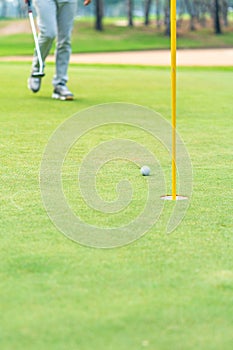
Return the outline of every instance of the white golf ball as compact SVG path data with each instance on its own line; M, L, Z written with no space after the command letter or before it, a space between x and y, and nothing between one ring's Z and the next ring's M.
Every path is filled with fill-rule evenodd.
M150 172L150 168L147 166L142 166L140 170L141 174L144 176L149 176Z

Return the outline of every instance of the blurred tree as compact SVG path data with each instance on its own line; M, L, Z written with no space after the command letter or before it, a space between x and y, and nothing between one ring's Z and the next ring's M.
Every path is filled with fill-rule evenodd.
M145 25L149 25L150 21L149 19L150 9L152 1L153 0L146 0L145 3L145 19L144 23Z
M159 29L161 25L161 20L160 22L161 16L161 4L162 0L156 0L156 25L158 29Z
M132 27L133 25L133 0L127 0L127 6L128 22L128 26Z
M165 30L165 34L166 36L170 36L170 1L172 0L165 0L164 3L164 18Z
M24 2L21 1L23 0L17 0L16 4L18 17L20 18L25 17Z
M222 13L224 22L224 26L227 27L228 27L228 7L229 5L227 0L222 0Z
M0 17L3 18L5 18L7 13L7 2L6 0L2 0L0 1L1 7L1 13Z
M103 0L95 0L95 29L98 31L102 31L103 29L102 18L103 20Z
M222 33L221 29L220 18L220 5L219 0L213 0L214 2L214 26L215 32L216 34L220 34Z
M195 20L195 1L189 0L185 0L185 2L186 8L190 17L190 30L193 31L195 30L195 26L194 22Z
M199 21L200 23L201 8L201 1L199 0L193 0L194 12L195 16L198 22Z
M209 0L203 0L202 2L201 0L200 7L200 15L199 20L200 24L204 27L206 27L206 14L208 13L210 5L209 2Z
M181 0L179 1L178 12L177 27L180 28L182 27L183 20L183 16L185 13L185 5L184 0Z

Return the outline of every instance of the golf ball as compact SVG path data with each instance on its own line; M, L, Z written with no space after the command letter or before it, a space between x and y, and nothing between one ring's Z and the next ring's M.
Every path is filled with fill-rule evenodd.
M140 170L141 174L144 176L149 176L150 172L150 168L147 166L142 166Z

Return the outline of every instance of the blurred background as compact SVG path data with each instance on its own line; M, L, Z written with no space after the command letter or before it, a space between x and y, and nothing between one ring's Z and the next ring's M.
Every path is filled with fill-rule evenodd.
M155 49L168 49L170 44L170 0L93 0L89 7L83 6L83 0L77 0L78 4L73 34L73 52L98 52ZM233 0L177 0L177 26L178 48L224 48L233 47ZM0 55L29 55L32 51L32 37L27 16L27 8L23 0L0 0Z

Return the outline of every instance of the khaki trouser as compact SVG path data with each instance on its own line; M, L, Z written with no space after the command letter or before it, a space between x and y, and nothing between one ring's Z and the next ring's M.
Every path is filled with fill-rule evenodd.
M71 34L73 26L73 22L76 12L76 0L34 0L34 3L38 18L38 24L40 32L39 37L39 44L41 51L42 60L44 62L50 51L52 45L55 38L57 38L55 58L56 58L56 72L52 82L55 87L59 83L66 83L68 80L67 72L71 51ZM33 70L38 70L38 59L35 51L33 62Z

